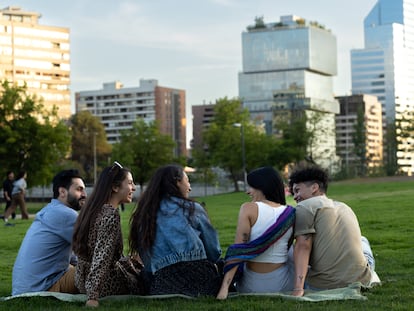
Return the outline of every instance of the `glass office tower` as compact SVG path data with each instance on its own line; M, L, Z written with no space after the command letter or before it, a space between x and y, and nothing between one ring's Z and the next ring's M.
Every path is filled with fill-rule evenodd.
M391 147L392 143L390 134L395 123L404 119L411 119L414 109L414 0L378 0L364 20L364 48L351 50L352 94L371 94L377 96L383 107L384 145L384 154L389 163L395 157L400 172L410 175L414 172L414 140L410 137L405 137L397 130L396 144L395 148Z
M282 16L279 23L258 24L248 27L247 31L242 33L242 51L243 69L239 76L239 96L245 106L250 112L251 118L256 122L264 122L267 134L275 134L277 130L277 115L293 109L303 110L310 117L317 112L323 124L324 132L315 134L319 142L308 151L317 163L328 168L332 168L337 158L335 154L335 113L339 113L339 105L333 95L333 77L337 72L337 58L336 37L327 29L315 22L309 24L302 18L295 16Z

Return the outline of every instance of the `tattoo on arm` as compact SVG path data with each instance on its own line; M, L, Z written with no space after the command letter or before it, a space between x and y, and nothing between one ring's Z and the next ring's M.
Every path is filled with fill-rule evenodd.
M247 233L243 233L242 235L242 239L244 243L247 243L249 240L249 234Z

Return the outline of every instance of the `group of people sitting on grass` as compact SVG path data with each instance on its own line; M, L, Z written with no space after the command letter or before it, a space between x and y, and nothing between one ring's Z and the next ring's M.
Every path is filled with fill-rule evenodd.
M289 177L289 188L298 206L294 208L286 204L284 183L279 173L271 167L256 168L247 175L249 202L242 204L239 212L235 241L228 249L223 259L218 236L203 206L189 198L191 187L187 174L180 165L168 165L157 169L139 198L130 219L129 242L130 255L124 256L119 205L132 202L135 185L131 171L116 162L102 171L91 194L87 197L83 180L76 170L63 170L53 178L53 200L38 212L23 240L13 268L12 294L45 291L87 294L86 306L98 306L100 297L126 294L145 295L181 294L191 296L214 296L218 299L226 299L231 291L242 293L288 293L295 296L303 296L306 290L320 290L344 287L356 281L368 287L374 280L379 280L374 270L375 261L367 239L362 237L357 218L349 206L327 198L328 177L324 170L314 167L296 169Z

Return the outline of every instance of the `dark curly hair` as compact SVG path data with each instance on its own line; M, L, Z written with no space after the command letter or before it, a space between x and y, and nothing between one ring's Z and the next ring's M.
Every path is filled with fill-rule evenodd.
M313 166L314 167L309 167L297 169L292 172L289 177L289 188L292 194L293 184L302 183L317 183L319 186L321 192L327 193L328 187L328 175L326 171L319 167Z

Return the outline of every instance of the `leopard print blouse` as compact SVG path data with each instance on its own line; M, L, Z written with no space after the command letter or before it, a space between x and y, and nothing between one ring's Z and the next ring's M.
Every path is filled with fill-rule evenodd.
M128 289L124 277L119 269L116 268L117 261L122 257L123 247L123 241L121 228L120 215L118 210L110 205L104 205L101 210L97 215L95 222L89 232L88 247L88 259L79 255L75 276L75 284L81 293L87 294L88 299L96 300L100 297L111 295L128 294Z

